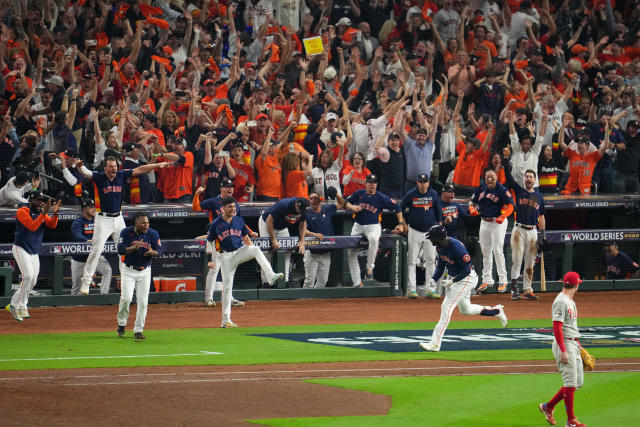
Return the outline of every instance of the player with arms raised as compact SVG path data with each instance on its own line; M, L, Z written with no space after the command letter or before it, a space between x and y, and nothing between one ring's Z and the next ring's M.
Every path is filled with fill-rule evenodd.
M463 244L456 239L448 237L444 225L433 225L427 233L427 237L436 248L437 256L437 266L432 280L437 281L442 277L445 267L453 280L446 285L446 295L442 303L440 319L433 332L431 342L423 342L419 344L421 348L427 351L438 352L441 346L442 339L456 305L463 315L497 316L503 327L507 327L507 318L501 305L490 307L470 303L470 292L477 285L478 277L472 268L471 258Z

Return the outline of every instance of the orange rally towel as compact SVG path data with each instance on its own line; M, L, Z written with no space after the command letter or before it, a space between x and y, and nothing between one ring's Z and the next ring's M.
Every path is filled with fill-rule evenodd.
M149 16L151 17L147 17L146 21L150 24L155 25L163 29L169 29L169 24L166 20L158 18L153 17Z

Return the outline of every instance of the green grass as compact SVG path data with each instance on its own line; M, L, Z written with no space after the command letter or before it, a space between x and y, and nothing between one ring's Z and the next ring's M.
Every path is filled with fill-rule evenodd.
M115 331L78 333L0 335L0 370L89 368L96 367L209 365L359 361L443 359L464 361L501 360L550 360L550 349L483 351L478 350L450 352L443 351L437 354L423 352L391 353L318 344L314 344L251 336L250 334L393 330L431 330L435 322L423 323L408 323L349 325L319 325L225 329L209 329L145 330L147 340L138 342L131 339L132 334L129 330L126 339L116 337ZM591 348L595 358L617 358L640 357L640 347ZM615 318L581 319L580 326L632 325L640 323L640 318L636 317ZM496 328L495 320L453 321L449 329L463 328L471 329ZM510 322L510 327L550 327L550 321L542 320L518 320ZM224 354L209 354L205 352L219 352Z
M548 400L561 386L560 374L525 375L510 375L438 377L329 379L309 381L314 383L392 396L392 406L388 414L383 416L359 416L253 420L263 425L286 426L386 427L391 426L535 426L548 425L537 408L538 403ZM586 375L584 388L575 394L575 412L581 421L591 426L623 426L640 425L640 412L637 405L640 400L640 373L598 373ZM556 408L555 415L558 425L565 425L566 416L563 403Z

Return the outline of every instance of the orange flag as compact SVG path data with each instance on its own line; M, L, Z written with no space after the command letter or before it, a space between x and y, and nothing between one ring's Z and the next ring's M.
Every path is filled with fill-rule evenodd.
M156 25L157 26L163 29L169 29L169 23L165 20L162 19L149 16L149 17L146 18L146 21L150 24Z

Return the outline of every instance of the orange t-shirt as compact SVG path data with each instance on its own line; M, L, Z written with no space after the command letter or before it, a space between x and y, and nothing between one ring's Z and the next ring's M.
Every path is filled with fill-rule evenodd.
M287 175L285 186L285 198L298 197L304 198L308 198L308 184L307 184L304 171L294 170L295 171L290 171Z
M480 178L483 167L487 159L488 153L483 152L482 149L478 149L468 154L466 152L466 146L463 141L459 141L456 148L459 155L459 157L454 170L453 183L457 185L475 187L480 184Z
M290 147L293 146L293 150L296 151L300 152L304 154L309 155L309 154L304 148L304 147L296 142L290 142L292 143L282 145L278 152L277 157L281 160L291 151Z
M372 174L366 166L362 171L358 172L357 169L352 176L350 180L344 187L343 196L346 197L352 194L357 190L365 188L366 178L367 175ZM343 168L343 176L349 175L354 168L350 165L346 166L348 167Z
M510 110L514 113L518 108L522 108L526 107L525 101L527 97L525 91L521 90L518 94L515 95L508 92L505 95L505 104L507 104L512 98L516 101L511 105Z
M167 179L164 186L165 188L164 195L165 199L175 199L183 196L192 194L192 185L193 177L194 159L193 152L185 151L183 155L185 159L184 164L172 166L173 174L172 179Z
M256 195L281 198L281 188L282 172L280 162L276 156L267 156L263 161L261 156L257 156L255 159L255 169L258 179L256 189Z
M569 160L570 167L569 174L569 178L564 190L560 194L570 194L578 191L582 194L591 194L591 188L592 176L597 163L602 157L598 151L593 151L582 156L577 152L569 148L565 151L565 155Z
M227 98L228 90L226 83L222 84L216 88L215 93L214 95L215 99L225 99Z

